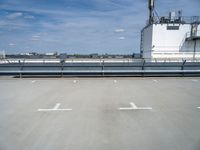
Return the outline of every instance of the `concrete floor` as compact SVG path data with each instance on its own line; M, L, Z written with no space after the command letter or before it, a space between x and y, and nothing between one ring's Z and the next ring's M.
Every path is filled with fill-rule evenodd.
M200 150L200 108L200 78L82 78L48 79L14 79L0 78L0 150ZM118 110L122 107L131 107L130 102L134 103L139 107L152 107L152 110ZM61 106L57 109L73 109L66 111L58 111L55 107L55 111L38 111L38 109L52 109L58 102Z

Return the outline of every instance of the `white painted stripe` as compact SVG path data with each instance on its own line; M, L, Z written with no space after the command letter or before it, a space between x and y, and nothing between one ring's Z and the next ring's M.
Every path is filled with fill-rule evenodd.
M196 107L199 109L200 109L200 107Z
M36 111L43 111L47 112L52 111L71 111L73 109L59 109L59 108L61 104L59 103L58 103L51 109L39 109Z
M77 83L77 81L75 80L72 82Z
M135 110L152 110L152 107L139 107Z
M137 109L137 106L132 102L129 104L131 105L133 109Z
M119 110L152 110L152 107L138 107L132 102L130 103L131 107L127 107L119 108Z
M36 111L43 111L47 112L52 111L71 111L73 109L39 109Z
M192 81L194 82L198 82L198 80L193 79Z
M117 80L114 80L114 83L117 83Z
M53 109L56 110L60 107L60 103L57 103L54 107Z
M35 81L37 80L34 80L30 82L34 83L37 82Z
M159 81L156 80L152 80L157 83Z
M123 108L119 108L119 110L135 110L131 107L127 108L129 107L125 107Z

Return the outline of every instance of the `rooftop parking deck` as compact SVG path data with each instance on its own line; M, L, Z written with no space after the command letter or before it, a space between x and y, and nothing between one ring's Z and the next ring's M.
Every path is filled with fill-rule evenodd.
M5 77L0 77L0 149L3 150L62 150L126 150L167 150L171 149L176 150L200 150L200 144L200 78L109 78L82 78L42 79L38 78L16 79Z

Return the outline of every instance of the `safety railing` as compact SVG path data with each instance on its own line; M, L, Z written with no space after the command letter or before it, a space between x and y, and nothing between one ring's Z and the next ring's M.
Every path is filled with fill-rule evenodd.
M200 37L200 30L198 30L195 35L192 35L191 32L187 32L186 34L186 38L195 37Z
M192 62L184 60L177 62L170 62L166 61L161 63L158 59L153 62L149 62L145 60L141 60L137 62L116 63L110 62L96 63L72 63L74 64L64 62L56 63L39 63L31 64L27 63L7 64L0 64L0 75L12 75L21 77L26 76L51 76L51 75L63 77L64 76L171 76L171 75L175 76L196 75L200 76L200 62Z

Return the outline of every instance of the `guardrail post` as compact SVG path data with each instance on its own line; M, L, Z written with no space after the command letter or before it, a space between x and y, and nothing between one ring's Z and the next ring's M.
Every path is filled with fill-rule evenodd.
M64 68L63 64L65 63L65 60L60 60L61 66L61 77L63 77L63 72Z
M145 60L143 60L142 69L143 73L142 71L142 75L144 78L144 70Z
M104 61L103 59L102 68L102 76L104 76Z
M181 67L181 70L184 70L184 66L186 62L186 60L184 60Z
M182 73L183 77L184 75L184 66L186 62L186 60L184 60L181 67Z
M19 75L21 79L22 77L22 73L23 67L23 63L21 63L20 59L18 62L20 66Z

